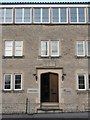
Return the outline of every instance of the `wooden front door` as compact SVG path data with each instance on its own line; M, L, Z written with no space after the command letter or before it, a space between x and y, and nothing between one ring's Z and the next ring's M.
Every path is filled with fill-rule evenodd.
M58 74L50 73L43 73L45 74L41 74L41 102L58 102Z

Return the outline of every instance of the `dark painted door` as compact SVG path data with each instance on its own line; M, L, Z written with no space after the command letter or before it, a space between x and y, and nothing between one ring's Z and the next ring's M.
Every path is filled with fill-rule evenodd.
M58 74L50 73L43 73L45 74L41 74L41 102L58 102Z

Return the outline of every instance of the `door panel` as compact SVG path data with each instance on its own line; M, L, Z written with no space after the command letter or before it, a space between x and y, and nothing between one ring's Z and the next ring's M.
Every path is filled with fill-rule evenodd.
M58 102L58 76L59 75L55 74L50 73L50 102Z

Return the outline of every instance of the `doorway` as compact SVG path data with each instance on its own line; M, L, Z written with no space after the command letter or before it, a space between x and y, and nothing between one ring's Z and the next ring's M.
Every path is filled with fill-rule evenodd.
M47 72L49 73L42 73L41 76L41 102L59 102L58 91L58 74L54 73Z

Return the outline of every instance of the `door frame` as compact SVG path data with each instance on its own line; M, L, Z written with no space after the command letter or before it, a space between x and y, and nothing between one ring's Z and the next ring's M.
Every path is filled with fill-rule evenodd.
M58 74L58 95L59 99L58 97L59 101L59 104L62 100L61 99L61 86L63 82L62 79L62 68L55 68L57 69L53 68L52 69L44 68L38 68L37 71L37 76L38 80L37 78L38 90L38 97L36 101L38 102L36 103L41 103L41 74L51 72L49 73L54 73Z

